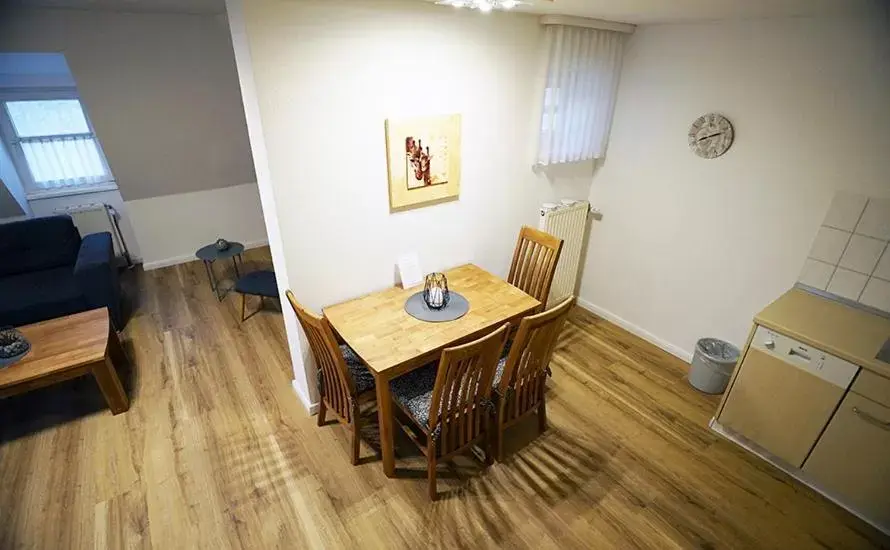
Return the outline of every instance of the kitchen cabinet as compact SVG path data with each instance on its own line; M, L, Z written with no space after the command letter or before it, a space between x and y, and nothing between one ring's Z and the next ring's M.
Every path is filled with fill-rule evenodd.
M719 418L720 424L755 442L769 452L793 466L800 467L811 450L840 402L846 388L829 382L789 362L757 349L752 349L748 353L725 406Z
M818 491L890 535L890 365L876 358L890 334L890 319L794 288L754 317L754 326L726 392L711 423L712 429Z
M890 526L890 407L877 403L855 393L851 392L845 397L802 469L826 491L842 497L853 508L867 512L871 518L879 524Z

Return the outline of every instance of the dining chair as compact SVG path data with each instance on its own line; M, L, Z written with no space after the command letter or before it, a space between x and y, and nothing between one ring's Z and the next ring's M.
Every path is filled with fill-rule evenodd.
M327 411L333 412L340 423L352 426L353 433L352 446L352 465L358 464L360 447L361 405L374 401L376 395L374 378L357 354L346 344L338 344L332 328L327 318L318 316L306 309L297 302L292 292L288 290L286 294L306 335L317 366L318 388L321 395L318 412L318 426L324 426Z
M494 380L497 409L496 419L497 457L499 462L503 461L503 446L505 430L530 414L537 413L539 433L543 433L546 428L545 380L550 373L550 363L557 339L568 315L575 302L575 297L570 297L548 311L526 317L520 322L518 330L506 357L501 359L497 365Z
M538 300L541 304L537 311L543 311L548 299L552 282L563 245L563 240L542 231L537 230L527 226L523 226L520 232L514 253L507 281Z
M428 460L428 490L431 501L437 499L436 467L438 463L445 461L479 443L484 447L486 467L493 462L493 445L490 437L495 406L491 400L493 376L509 330L509 322L483 338L463 345L444 349L438 364L433 363L397 378L390 383L394 402L411 422L405 422L396 414L396 419ZM423 434L418 434L408 424L414 424Z

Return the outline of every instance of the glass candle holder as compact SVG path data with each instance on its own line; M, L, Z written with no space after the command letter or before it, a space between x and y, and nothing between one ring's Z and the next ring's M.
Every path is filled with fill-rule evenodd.
M450 294L447 282L447 277L442 273L431 273L425 277L425 282L423 294L423 299L425 303L430 309L437 310L444 309L448 305L450 298Z

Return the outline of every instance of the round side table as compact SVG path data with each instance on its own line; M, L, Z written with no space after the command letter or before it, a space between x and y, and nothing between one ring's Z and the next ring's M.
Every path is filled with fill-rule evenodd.
M244 250L244 244L236 242L230 242L229 247L224 250L217 249L216 244L212 244L202 247L196 252L196 256L204 263L208 276L212 290L216 293L218 300L222 301L227 292L222 292L220 286L215 277L213 269L213 263L218 260L227 260L231 258L236 277L235 280L240 279L239 262L243 266L242 254Z

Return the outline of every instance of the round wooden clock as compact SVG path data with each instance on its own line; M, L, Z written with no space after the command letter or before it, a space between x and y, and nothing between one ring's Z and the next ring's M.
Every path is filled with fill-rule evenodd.
M690 148L700 157L708 159L716 158L722 155L731 147L734 137L733 126L727 118L717 113L710 113L702 116L694 121L689 131L688 138Z

